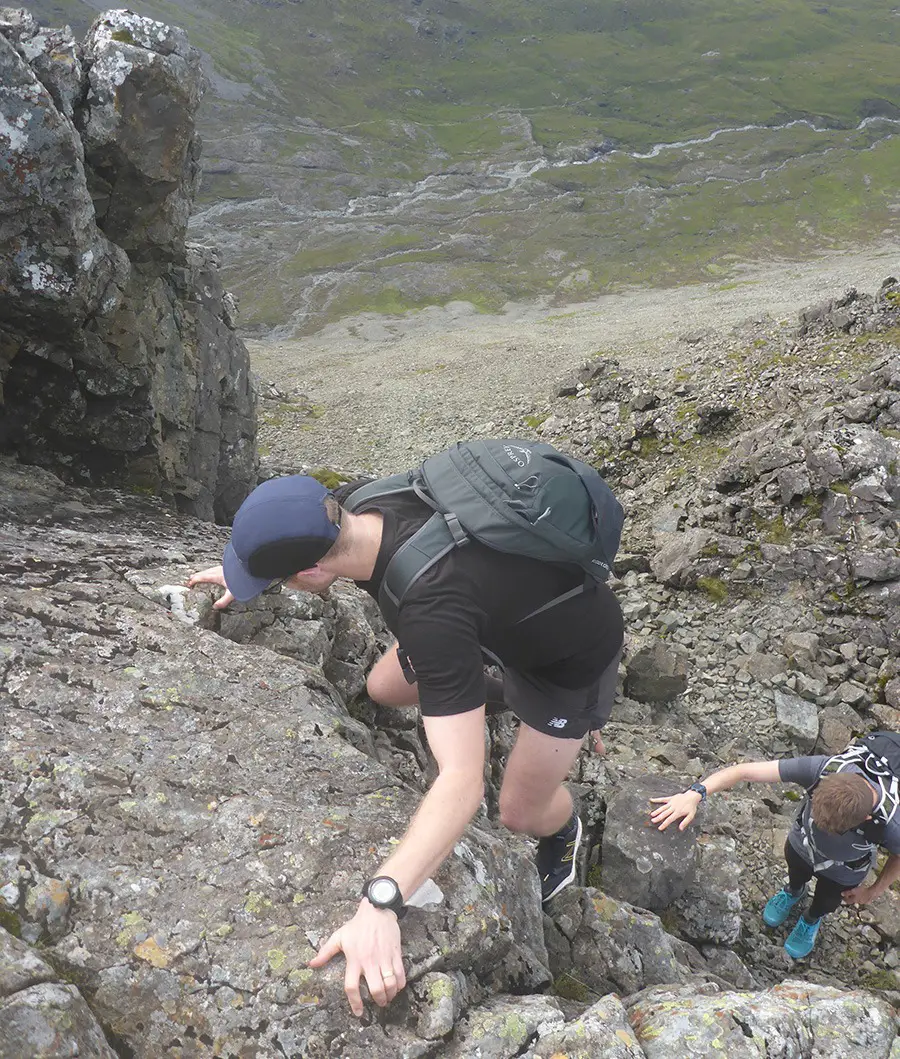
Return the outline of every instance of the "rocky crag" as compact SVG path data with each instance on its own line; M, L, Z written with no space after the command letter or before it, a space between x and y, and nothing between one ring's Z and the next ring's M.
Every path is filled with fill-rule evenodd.
M389 1009L356 1022L346 1008L339 965L313 975L305 964L321 940L354 907L359 886L402 832L430 775L431 763L414 712L377 709L362 694L366 667L386 642L378 614L353 586L338 586L324 599L280 590L224 613L212 610L212 592L182 588L186 573L217 558L226 533L145 497L72 488L51 473L7 459L2 465L0 557L4 594L0 697L6 723L2 756L0 1057L72 1054L171 1057L631 1057L697 1055L897 1058L899 894L833 916L812 959L794 965L758 920L762 900L781 882L780 845L796 806L785 789L731 793L715 799L693 832L663 836L646 826L646 799L729 760L840 747L854 732L897 725L896 418L900 403L894 284L874 299L860 296L808 319L786 348L755 345L727 371L720 351L697 352L685 379L626 378L611 364L592 363L540 428L574 449L603 443L608 470L630 510L629 533L615 584L629 619L629 645L606 759L585 752L575 777L590 840L582 877L542 917L530 850L496 825L497 777L515 732L510 717L491 718L486 805L403 926L410 986ZM658 425L649 449L632 427L652 410ZM693 400L696 418L677 411Z
M42 30L25 10L0 10L0 362L0 447L80 481L113 482L172 497L182 510L204 517L230 516L256 478L255 401L246 349L234 332L234 303L221 287L214 250L184 241L199 176L199 144L193 118L203 90L199 56L182 31L118 10L97 19L82 45L66 30Z

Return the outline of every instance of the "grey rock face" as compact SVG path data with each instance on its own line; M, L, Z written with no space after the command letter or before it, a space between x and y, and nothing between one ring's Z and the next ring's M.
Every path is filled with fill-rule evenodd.
M28 327L31 320L41 319L44 326L82 324L87 316L101 310L110 311L118 305L131 268L123 250L111 244L96 224L93 204L87 184L82 143L70 119L59 112L50 94L17 47L0 34L0 145L0 246L0 293L4 322Z
M895 1011L886 1002L797 981L787 981L761 994L722 993L690 994L684 989L651 989L629 1000L626 1006L638 1039L648 1059L661 1059L682 1053L684 1039L691 1039L691 1055L712 1057L718 1055L747 1059L768 1056L827 1059L875 1057L889 1059L897 1023Z
M625 691L628 695L640 702L668 702L682 693L687 685L687 666L684 657L657 639L643 648L627 659Z
M322 1054L323 1041L339 1040L340 1055L394 1055L391 1034L375 1023L362 1038L345 1002L340 960L316 975L305 966L317 945L355 909L361 885L405 828L420 796L373 756L371 734L351 716L319 670L258 646L239 645L190 622L189 599L180 619L157 591L161 581L173 587L219 552L224 534L196 520L173 518L159 503L107 492L99 503L42 472L0 460L0 572L5 586L0 621L0 696L4 725L0 778L0 898L4 920L42 943L54 964L90 995L93 1012L138 1059L175 1054L189 1038L198 1057L255 1051L261 1056ZM467 832L436 878L444 897L404 920L405 957L411 983L431 972L464 977L471 1005L494 993L542 990L549 982L536 875L531 859L482 819ZM425 1007L410 990L391 1014L409 1011L411 1047ZM74 985L54 986L55 1006L79 999ZM44 522L36 530L23 517Z
M109 11L93 24L83 45L89 71L87 96L79 120L91 178L91 190L106 234L138 261L156 256L184 260L185 232L200 173L193 118L203 92L199 52L189 44L185 32L123 10Z
M818 712L815 704L777 690L774 692L777 721L802 750L812 750L819 735L819 725Z
M447 1059L469 1059L476 1054L483 1059L511 1059L522 1054L522 1049L538 1035L562 1026L566 1020L555 998L542 996L497 998L469 1012L462 1021L454 1041L442 1050Z
M683 532L667 535L661 548L651 558L651 568L658 581L670 586L685 587L696 584L698 573L696 562L701 558L711 539L710 533L702 529L692 529Z
M232 613L235 643L215 633L210 593L183 589L184 574L216 559L226 533L194 519L174 517L157 502L107 491L96 496L66 487L50 473L0 459L0 705L4 719L0 780L0 903L4 920L53 961L48 972L25 943L0 964L0 995L36 998L28 1010L79 1028L81 1054L107 1056L84 998L118 1054L151 1059L191 1049L197 1059L252 1053L264 1059L286 1055L363 1059L445 1055L549 1058L557 1054L638 1058L641 1020L626 1025L619 1000L649 986L689 985L688 998L706 998L704 981L753 985L738 956L724 948L702 953L665 931L659 918L592 889L567 888L542 918L532 852L480 814L435 877L441 893L403 920L404 952L410 986L387 1011L359 1024L345 1007L341 961L314 975L305 964L323 938L353 910L362 880L388 852L418 803L421 788L403 780L381 730L374 733L354 717L322 673L331 661L365 658L382 636L364 597L345 585L330 600L276 592ZM707 907L686 933L720 939L731 907L714 906L716 891L726 895L730 828L749 827L749 810L734 802L700 852ZM881 1001L844 1003L845 995L831 990L841 1029L880 1048L869 1012ZM765 1003L766 994L727 993L723 1007L738 1027L748 1005ZM293 638L308 646L324 632L323 665L286 653ZM32 1059L36 1046L23 1053L18 1021L15 1046L3 1059ZM872 935L893 930L890 909L873 922ZM652 1015L683 1025L679 1006ZM258 644L278 627L278 654ZM818 1041L833 1039L822 1013ZM398 733L415 745L415 721ZM675 920L689 923L687 911L676 904ZM552 976L561 997L548 996ZM592 774L602 788L602 763Z
M627 1014L621 1001L616 995L610 994L591 1006L578 1018L562 1026L541 1033L536 1048L527 1054L534 1059L552 1059L564 1055L569 1059L644 1059L644 1054L628 1021Z
M108 1045L102 1029L75 986L61 983L51 967L30 948L0 928L0 1059L55 1059L62 1056L89 1056L93 1059L115 1059L116 1054Z
M604 892L620 900L627 900L630 904L658 912L670 907L682 894L692 879L698 860L698 853L694 833L673 827L661 832L650 823L648 815L651 807L649 799L676 793L684 788L668 780L640 777L631 781L608 802L603 836L601 861Z
M743 864L735 840L729 837L703 835L697 840L698 858L696 868L688 878L684 891L674 903L683 934L694 943L731 946L740 938L742 929L741 918L742 905L740 886Z
M185 244L185 230L199 174L193 116L201 94L199 56L180 31L121 10L102 17L93 26L83 49L60 30L39 30L29 18L9 11L0 25L0 397L3 410L0 449L14 450L24 459L56 468L79 480L111 481L169 497L185 511L207 518L230 516L256 482L255 397L246 349L238 338L213 251Z
M554 899L554 928L548 931L548 945L554 977L568 976L589 992L599 997L612 991L626 996L652 984L686 982L691 976L690 966L677 950L681 944L667 934L656 916L614 899L592 888L583 889L569 888Z

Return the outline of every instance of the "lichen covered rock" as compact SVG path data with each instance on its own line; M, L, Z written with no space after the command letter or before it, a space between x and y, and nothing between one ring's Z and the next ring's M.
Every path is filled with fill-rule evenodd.
M198 54L181 31L125 11L112 11L95 22L82 48L62 30L40 30L30 17L7 9L0 21L0 266L0 447L83 481L113 482L168 497L185 511L208 518L228 519L256 483L255 396L246 349L234 331L233 304L220 286L215 251L185 243L186 225L199 178L199 147L193 120L203 87Z

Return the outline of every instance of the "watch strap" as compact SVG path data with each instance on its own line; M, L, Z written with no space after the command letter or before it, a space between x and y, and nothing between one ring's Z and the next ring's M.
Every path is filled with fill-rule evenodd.
M696 782L691 784L688 790L695 791L701 795L701 804L707 800L707 794L708 794L706 786L700 782Z

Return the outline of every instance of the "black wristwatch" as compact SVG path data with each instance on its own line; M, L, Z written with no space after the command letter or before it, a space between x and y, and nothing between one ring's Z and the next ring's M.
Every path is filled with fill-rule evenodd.
M688 790L698 792L701 796L701 804L707 800L707 790L704 784L700 782L696 782L691 784Z
M399 920L406 914L406 907L398 884L393 878L386 876L378 876L366 881L363 887L362 894L375 908L393 911Z

